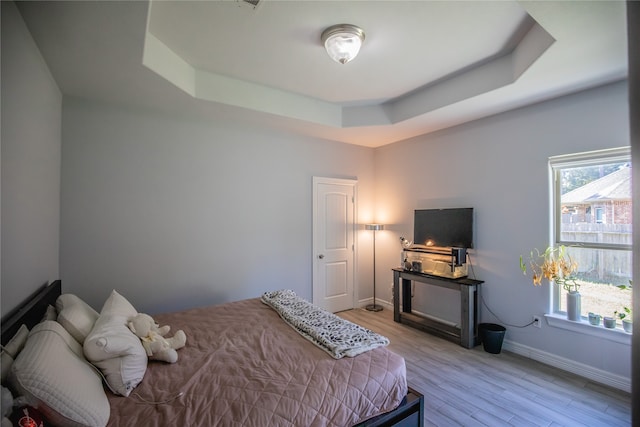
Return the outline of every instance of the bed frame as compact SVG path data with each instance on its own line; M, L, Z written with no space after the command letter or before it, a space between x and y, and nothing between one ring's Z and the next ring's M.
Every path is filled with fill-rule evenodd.
M26 324L30 329L41 321L49 305L55 306L56 299L61 293L61 281L57 280L48 285L44 285L31 295L21 304L1 319L1 341L4 346L17 331L22 324ZM359 424L354 427L424 427L424 396L410 387L407 395L401 404L394 410L378 416Z
M56 299L61 293L61 281L57 280L48 285L43 285L19 305L2 318L1 323L1 341L2 345L6 345L9 340L13 337L23 323L30 329L41 321L49 305L55 306Z
M357 425L356 427L409 427L424 427L424 398L422 394L409 387L407 395L401 404L394 410L368 420L363 423Z

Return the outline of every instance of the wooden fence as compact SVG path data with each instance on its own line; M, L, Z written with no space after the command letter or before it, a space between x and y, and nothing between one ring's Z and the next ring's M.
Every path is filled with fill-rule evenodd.
M580 277L591 281L616 284L627 284L632 275L632 251L618 250L590 249L569 248L569 253L578 264L578 272ZM563 241L572 242L585 242L632 245L632 228L630 224L599 224L587 223L569 224L563 223L561 237Z

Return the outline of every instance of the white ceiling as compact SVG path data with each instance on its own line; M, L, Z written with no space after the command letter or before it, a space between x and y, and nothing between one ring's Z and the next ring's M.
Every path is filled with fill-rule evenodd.
M624 1L419 1L357 1L263 0L256 8L241 1L154 1L120 1L21 2L17 4L63 94L128 105L149 107L177 114L202 118L214 116L241 123L257 123L328 139L375 147L627 77L626 15ZM319 35L327 27L341 22L362 26L367 36L358 57L346 65L332 62L323 50Z

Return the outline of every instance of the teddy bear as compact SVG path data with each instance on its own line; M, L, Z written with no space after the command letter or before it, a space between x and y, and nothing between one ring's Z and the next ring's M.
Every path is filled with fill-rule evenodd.
M173 337L168 337L164 336L170 331L170 326L167 325L160 327L150 315L143 313L139 313L128 321L128 328L137 336L141 339L142 344L151 360L157 360L175 364L178 358L177 350L185 346L186 338L184 331L178 330Z

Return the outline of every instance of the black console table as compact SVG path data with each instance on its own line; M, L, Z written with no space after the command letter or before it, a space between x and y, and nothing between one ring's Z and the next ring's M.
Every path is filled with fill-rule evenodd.
M393 269L394 277L394 321L414 327L455 342L466 348L473 348L478 342L478 297L482 281L466 278L452 279L410 271L399 268ZM460 327L454 326L413 313L411 303L411 281L460 291L461 309L461 316ZM402 280L402 312L400 308L400 280Z

